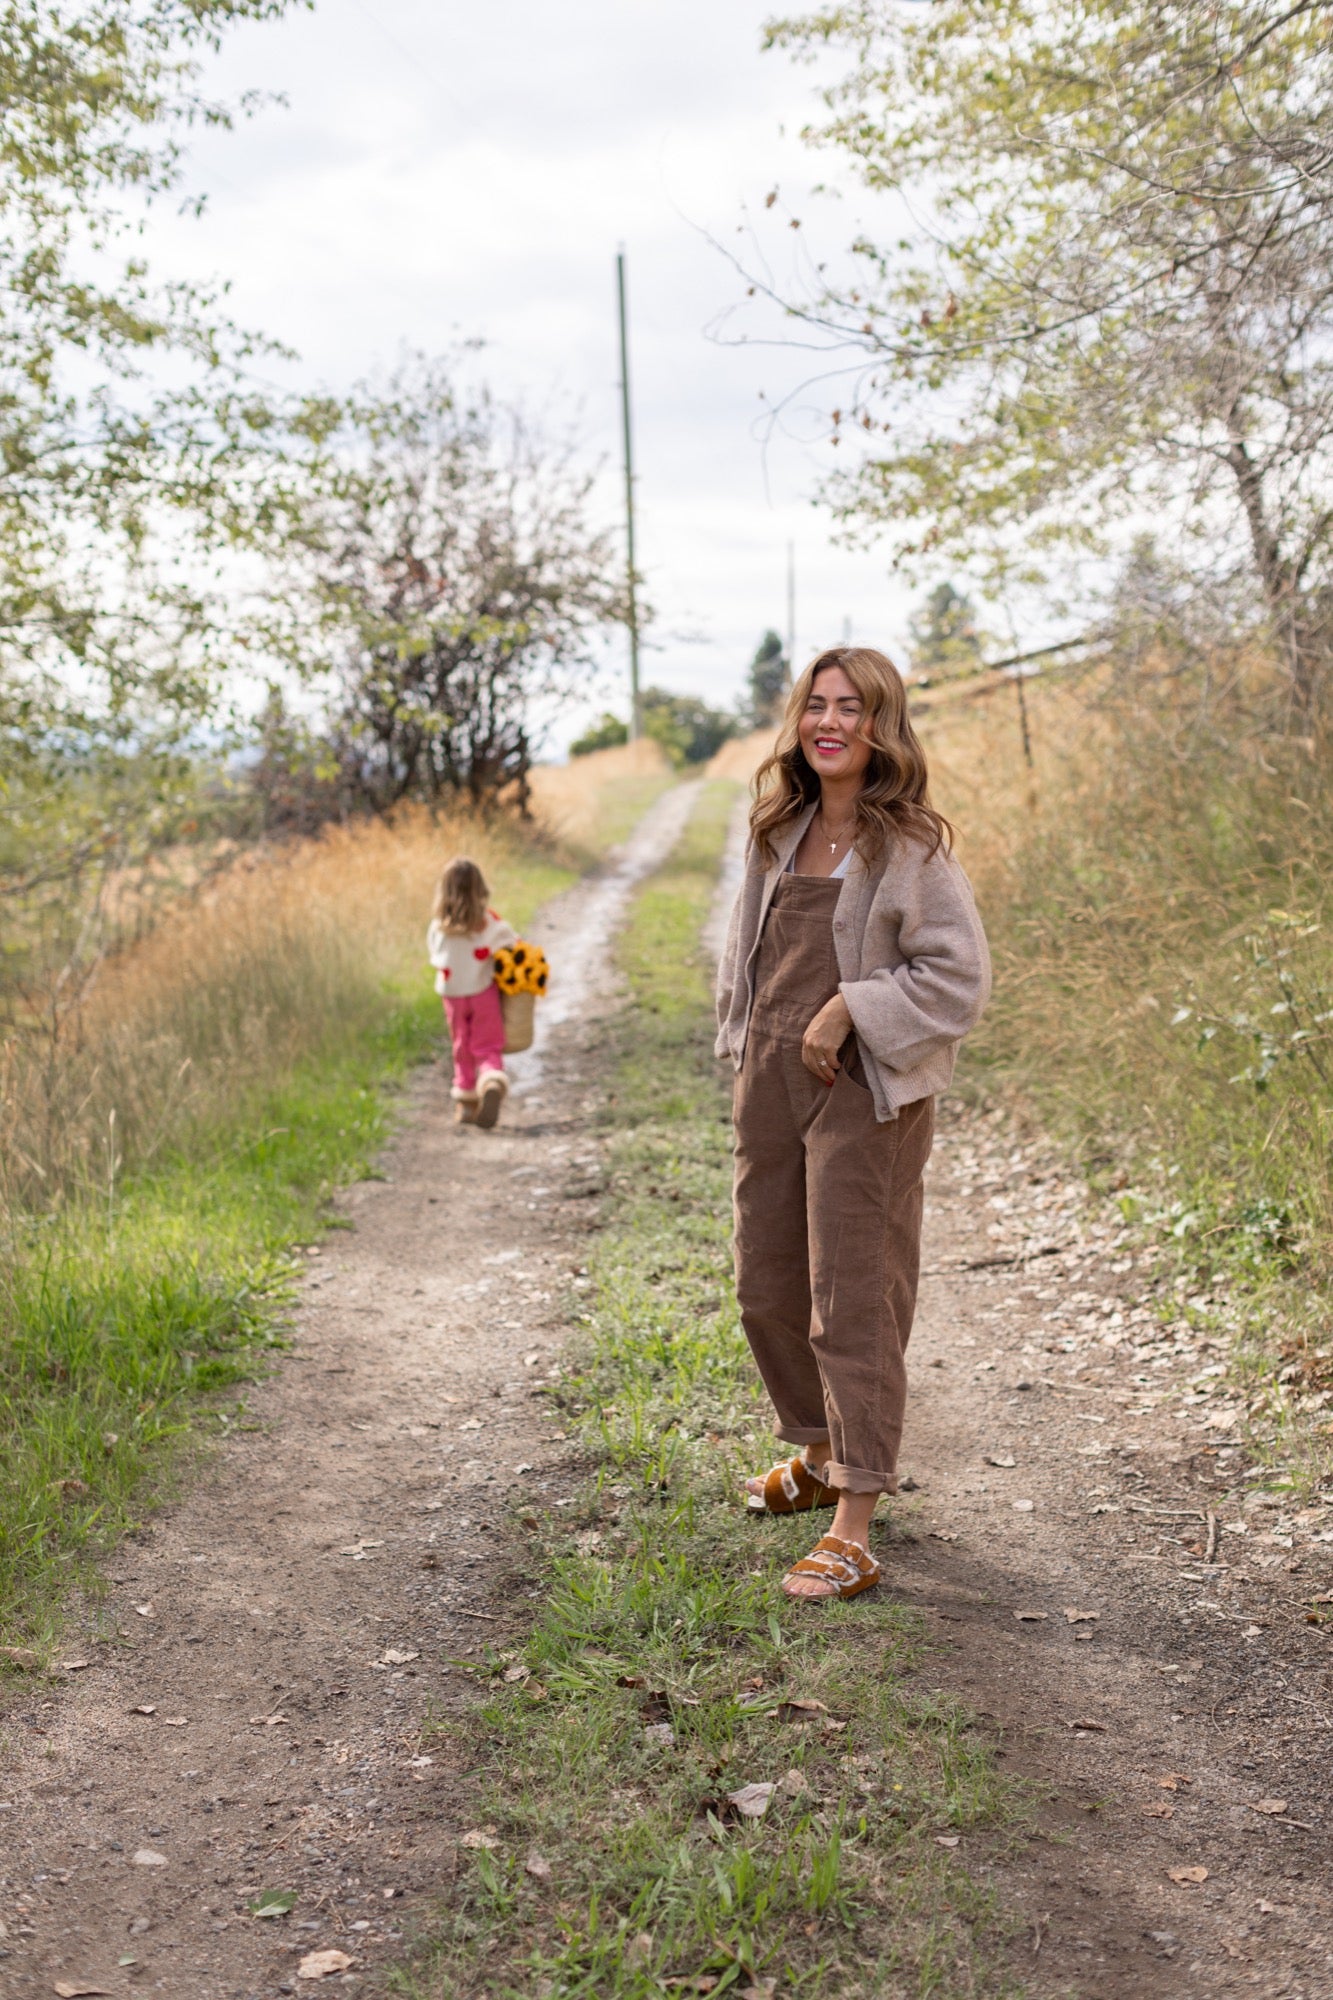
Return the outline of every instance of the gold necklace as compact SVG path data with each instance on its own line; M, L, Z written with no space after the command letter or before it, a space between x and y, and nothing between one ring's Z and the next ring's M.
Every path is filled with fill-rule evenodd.
M839 832L836 838L830 839L823 811L821 806L818 813L819 824L824 838L829 841L831 855L836 853L838 846L842 844L846 836L847 831L855 824L856 817L855 812L848 820L843 830Z

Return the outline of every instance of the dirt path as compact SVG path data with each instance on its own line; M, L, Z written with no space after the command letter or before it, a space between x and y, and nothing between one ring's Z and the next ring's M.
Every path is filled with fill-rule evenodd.
M394 1955L415 1909L458 1865L449 1793L417 1746L423 1717L460 1699L461 1676L449 1666L524 1623L524 1579L496 1572L491 1536L513 1487L554 1505L561 1445L530 1393L556 1367L563 1294L574 1284L601 1175L597 1145L587 1131L585 1025L607 1006L608 942L630 890L676 839L697 788L681 785L661 799L609 867L556 901L535 928L558 973L535 1052L515 1062L521 1086L498 1132L455 1129L442 1071L421 1074L382 1179L354 1186L338 1204L354 1227L312 1252L291 1354L250 1398L251 1424L228 1441L191 1494L117 1552L107 1597L67 1639L65 1685L21 1697L7 1718L0 1788L0 1996L25 2000L66 1990L234 2000L292 1992L301 1956L325 1948L347 1951L362 1978ZM264 1890L296 1892L297 1908L282 1922L255 1921L246 1905Z
M68 1988L250 2000L291 1991L305 1951L343 1949L365 1991L458 1861L449 1789L417 1749L422 1716L463 1699L458 1661L523 1628L526 1582L492 1558L492 1530L514 1481L540 1505L560 1504L562 1445L528 1392L556 1366L562 1290L576 1284L601 1162L585 1127L608 945L625 897L682 825L693 787L661 800L615 867L551 907L542 935L562 978L509 1118L496 1135L454 1130L441 1075L420 1077L385 1179L351 1189L344 1204L354 1228L313 1256L293 1353L252 1399L255 1428L229 1441L192 1495L119 1553L107 1602L69 1642L66 1685L32 1695L11 1714L0 1791L0 1997L22 2000ZM1041 1835L996 1863L994 1839L958 1851L1029 1919L1013 1959L1034 1996L1333 1996L1328 1866L1330 1639L1304 1607L1331 1586L1333 1508L1287 1518L1227 1439L1230 1416L1183 1321L1163 1332L1145 1297L1153 1278L1046 1152L1015 1146L1003 1121L947 1105L932 1174L906 1463L920 1484L878 1531L894 1590L926 1610L941 1644L925 1675L987 1716L1011 1770L1039 1782ZM298 1907L282 1924L254 1921L245 1906L261 1890L295 1891ZM1207 1869L1204 1881L1172 1881L1169 1869Z
M1333 1795L1333 1668L1328 1627L1307 1623L1306 1605L1333 1583L1333 1504L1288 1516L1228 1437L1235 1417L1213 1397L1222 1350L1202 1351L1183 1319L1164 1331L1148 1299L1153 1276L1047 1149L1014 1147L1007 1123L947 1103L932 1169L921 1314L916 1334L906 1463L921 1485L888 1538L895 1588L927 1611L945 1652L930 1675L992 1719L1011 1768L1049 1788L1046 1835L997 1872L1002 1895L1026 1912L1031 1926L1014 1959L1034 1994L1105 1996L1333 1996L1333 1902L1327 1836ZM1169 1870L1207 1869L1206 1880L1172 1880Z

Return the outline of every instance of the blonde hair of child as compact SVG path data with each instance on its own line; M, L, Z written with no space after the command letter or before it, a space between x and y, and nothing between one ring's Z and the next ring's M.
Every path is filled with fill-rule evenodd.
M462 936L475 934L483 929L487 920L490 894L489 887L479 866L468 857L459 856L452 859L443 870L436 888L432 916L447 935Z

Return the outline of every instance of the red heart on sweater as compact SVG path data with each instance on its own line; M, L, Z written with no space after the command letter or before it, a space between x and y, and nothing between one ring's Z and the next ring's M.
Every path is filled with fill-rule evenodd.
M477 961L483 961L490 956L489 948L485 947L474 948L473 955Z
M446 967L447 968L443 968L443 976L446 981L450 978L451 974L450 969Z

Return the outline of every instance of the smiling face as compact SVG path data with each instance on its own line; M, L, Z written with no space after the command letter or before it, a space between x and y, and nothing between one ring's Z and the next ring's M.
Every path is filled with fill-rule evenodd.
M798 724L798 739L807 763L820 779L859 786L872 756L872 745L859 734L864 712L863 700L843 668L828 665L815 675L806 704Z

